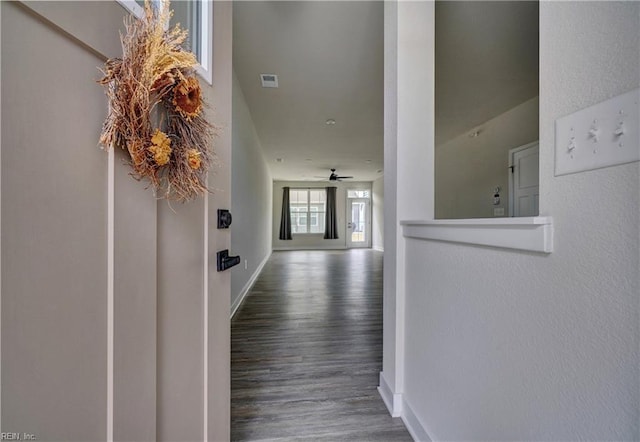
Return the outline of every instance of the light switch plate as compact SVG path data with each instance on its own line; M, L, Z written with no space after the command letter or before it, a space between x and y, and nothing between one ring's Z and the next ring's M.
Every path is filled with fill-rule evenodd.
M640 139L639 135L640 115L639 107L640 97L640 88L615 97L556 120L555 129L555 175L558 176L632 162L640 160Z

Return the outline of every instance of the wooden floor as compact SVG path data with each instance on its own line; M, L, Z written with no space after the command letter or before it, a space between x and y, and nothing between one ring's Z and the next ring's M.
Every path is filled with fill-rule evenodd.
M376 389L382 360L382 253L367 249L354 249L347 251L312 251L274 252L244 303L232 321L231 439L237 441L279 440L358 441L412 441L400 418L391 418Z

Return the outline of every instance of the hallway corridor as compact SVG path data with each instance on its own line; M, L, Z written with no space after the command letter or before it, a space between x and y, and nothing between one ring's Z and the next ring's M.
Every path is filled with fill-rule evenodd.
M238 441L278 440L373 441L412 441L400 418L391 418L376 389L382 364L382 253L367 249L354 249L345 251L306 251L274 252L265 266L259 278L232 321L231 330L231 440Z

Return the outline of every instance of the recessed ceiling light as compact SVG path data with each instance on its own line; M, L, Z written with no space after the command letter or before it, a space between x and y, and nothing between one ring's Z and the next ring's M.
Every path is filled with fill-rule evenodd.
M335 125L336 123L337 122L333 119L327 119L325 123L328 125Z
M282 163L284 160L281 158L276 158L276 162L278 163Z

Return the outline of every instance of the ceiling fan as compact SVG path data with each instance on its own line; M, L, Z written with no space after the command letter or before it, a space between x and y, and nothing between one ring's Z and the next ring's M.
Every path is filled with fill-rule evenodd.
M331 173L329 177L329 181L340 181L343 179L350 179L354 177L352 176L340 176L334 172L336 172L336 170L337 169L333 168L331 169Z

